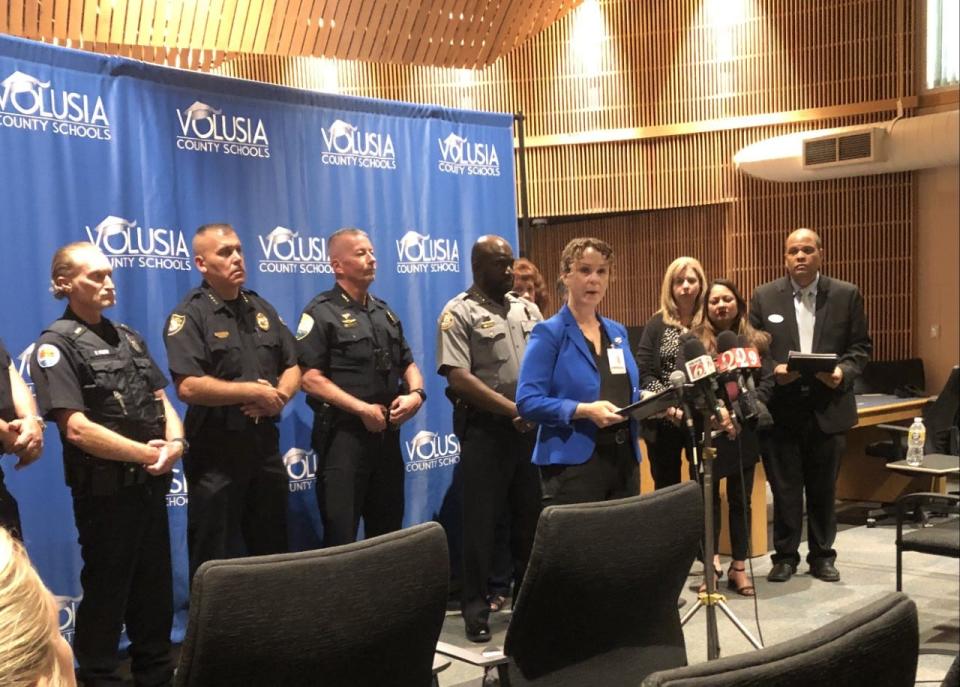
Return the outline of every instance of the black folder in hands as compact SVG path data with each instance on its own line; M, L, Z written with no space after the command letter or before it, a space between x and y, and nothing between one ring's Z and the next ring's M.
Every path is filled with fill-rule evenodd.
M650 395L636 402L618 409L616 413L639 421L660 413L665 412L668 408L680 405L680 392L676 389L671 388L664 391Z
M836 367L837 363L837 358L836 354L828 353L802 353L795 351L790 351L788 355L787 368L788 372L798 372L804 376L812 376L816 373L821 372L832 373Z

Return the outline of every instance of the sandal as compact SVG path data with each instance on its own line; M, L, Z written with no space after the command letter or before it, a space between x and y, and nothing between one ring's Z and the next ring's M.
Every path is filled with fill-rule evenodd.
M715 576L715 586L719 589L719 582L723 575L723 570L719 568L714 568ZM697 593L702 593L706 592L706 583L705 579L697 588ZM694 587L691 585L691 589Z
M755 596L755 588L750 582L750 578L746 575L746 571L745 567L740 568L736 568L731 565L728 571L728 588L743 596L750 597ZM744 584L738 584L733 573L744 573Z
M493 594L488 599L488 603L490 612L499 612L504 608L508 600L506 596L501 594Z

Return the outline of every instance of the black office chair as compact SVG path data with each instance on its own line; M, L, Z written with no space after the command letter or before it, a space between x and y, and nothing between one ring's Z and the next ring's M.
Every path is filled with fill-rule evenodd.
M349 685L353 687L381 687L385 685L429 686L433 680L434 648L443 623L448 589L449 567L445 533L438 523L429 523L352 544L315 551L204 562L195 575L191 595L188 626L175 679L177 687L208 687Z
M953 516L960 513L960 495L919 492L905 495L899 498L896 504L897 519L896 524L896 591L902 591L902 553L910 551L955 558L960 558L960 517ZM903 526L911 513L924 508L935 508L939 514L946 514L946 519L904 533Z
M822 627L790 640L755 651L652 674L643 681L642 687L806 687L813 685L842 685L846 687L914 687L918 660L918 619L916 604L902 593L891 593L874 602Z

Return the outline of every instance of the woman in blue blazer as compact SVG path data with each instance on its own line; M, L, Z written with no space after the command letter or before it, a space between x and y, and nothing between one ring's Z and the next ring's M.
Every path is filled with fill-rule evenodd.
M596 314L608 287L614 252L608 244L596 238L576 238L568 243L561 256L561 273L567 294L566 303L555 316L535 326L529 339L519 375L516 404L522 418L540 424L532 460L541 470L544 505L598 501L639 494L639 455L637 423L615 412L640 398L639 375L624 325Z

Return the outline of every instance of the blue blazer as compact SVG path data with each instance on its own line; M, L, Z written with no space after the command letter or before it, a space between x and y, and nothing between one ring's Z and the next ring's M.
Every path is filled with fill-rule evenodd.
M537 465L561 464L565 465L582 464L594 454L597 426L588 419L572 420L578 403L599 400L600 377L594 356L568 307L564 305L556 315L535 326L528 341L519 376L516 402L521 416L540 425L532 460ZM598 317L612 345L623 350L633 403L640 399L639 374L624 326L610 319ZM631 418L630 425L635 456L640 461L637 423Z

